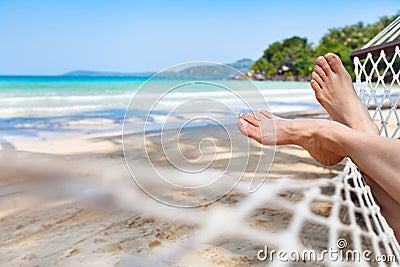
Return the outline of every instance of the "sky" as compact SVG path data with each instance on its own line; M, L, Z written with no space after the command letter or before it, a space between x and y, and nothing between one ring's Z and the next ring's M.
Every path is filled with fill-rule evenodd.
M269 44L295 35L308 38L315 45L330 28L343 26L361 21L367 23L376 22L381 16L397 14L400 9L399 0L345 0L316 0L254 1L219 0L185 1L173 0L156 1L100 0L94 1L82 0L54 1L24 0L0 0L0 74L34 75L47 74L60 74L73 70L119 71L124 72L158 71L173 65L190 61L210 61L224 63L230 63L242 58L258 59Z

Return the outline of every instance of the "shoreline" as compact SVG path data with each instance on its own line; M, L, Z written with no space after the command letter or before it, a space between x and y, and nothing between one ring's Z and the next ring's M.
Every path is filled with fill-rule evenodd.
M30 151L32 150L37 151L55 150L56 145L64 142L82 144L81 140L86 140L104 137L108 137L118 135L122 136L123 128L123 124L119 123L114 123L101 130L92 127L76 128L71 127L51 128L14 129L3 131L3 136L0 140L0 148L2 144L10 145L11 144L20 150L25 151L25 150ZM278 112L273 114L284 118L309 117L328 118L327 113L321 108L313 108L303 111ZM64 154L75 151L79 152L79 148L75 149L73 147L80 147L79 145L75 146L70 145L64 152L62 146L55 152ZM203 125L188 125L187 128L194 128L199 130L206 129L216 124L210 123ZM150 134L158 133L162 129L150 129L145 133ZM232 122L225 123L226 126L234 126L236 118L232 118ZM179 127L174 127L166 129L169 130L179 129ZM138 131L134 131L127 134L138 133ZM33 131L35 131L35 135L29 134ZM89 152L91 148L86 146ZM96 146L92 147L97 151Z
M294 82L292 81L301 82L310 82L311 80L311 75L305 76L295 75L291 76L279 75L274 75L272 76L268 75L264 75L257 73L255 73L247 77L249 78L256 81L281 81Z

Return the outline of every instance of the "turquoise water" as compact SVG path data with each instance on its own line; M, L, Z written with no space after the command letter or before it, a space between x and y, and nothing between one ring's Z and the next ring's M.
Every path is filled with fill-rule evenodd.
M142 117L147 114L149 105L178 83L184 85L159 101L152 114L156 114L152 120L154 130L165 122L159 116L165 116L174 109L186 101L196 99L210 99L231 107L234 113L238 113L248 111L248 107L241 105L239 97L244 96L251 102L260 100L260 92L266 99L272 111L278 113L305 110L318 107L318 103L314 99L313 93L308 83L298 82L275 82L269 81L257 82L225 80L206 81L210 84L196 84L188 80L175 80L158 78L145 83L148 78L116 77L79 77L57 76L0 76L0 130L7 131L26 129L35 130L77 129L88 128L94 130L110 126L121 126L128 105L135 93L141 97L138 102L137 96L131 108L131 116ZM203 102L202 110L207 109L210 114L219 110ZM186 108L180 115L186 112L193 115L198 111L194 109L189 112ZM227 118L236 118L231 114L225 114ZM224 89L229 87L235 94ZM214 86L221 83L224 87Z
M147 78L114 77L90 77L46 76L0 76L0 94L8 96L12 95L17 96L44 95L77 95L100 94L104 93L109 94L117 94L137 89Z

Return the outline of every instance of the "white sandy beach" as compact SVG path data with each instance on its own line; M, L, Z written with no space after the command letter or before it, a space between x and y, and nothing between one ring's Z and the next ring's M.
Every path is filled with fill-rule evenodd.
M122 150L120 133L102 135L48 136L47 140L42 141L26 138L16 138L12 143L2 144L0 190L1 194L0 211L0 266L105 266L124 265L127 260L130 266L134 266L135 258L151 258L155 248L172 246L183 242L196 233L200 226L184 220L186 210L174 209L181 216L168 216L169 208L150 199L133 183L126 166ZM256 264L256 252L264 245L234 240L221 240L211 244L202 244L189 253L179 259L175 266L247 266ZM324 167L314 161L306 151L294 146L284 146L277 149L273 165L268 179L277 179L287 177L301 181L324 177L334 177L343 166ZM282 227L289 217L267 209L265 214L254 214L255 223L273 231ZM209 206L195 209L206 213L211 207L236 205L246 196L233 192ZM228 145L224 137L218 136L212 125L193 129L189 138L194 138L201 133L212 136L217 140L220 149ZM162 154L158 147L154 145L154 150L148 152L156 164L165 165ZM140 143L140 136L131 135L128 140ZM184 192L170 197L184 199L188 197ZM246 141L236 129L234 139ZM257 161L249 160L249 171L252 167ZM257 143L251 142L251 146L258 147ZM140 169L140 158L136 163Z

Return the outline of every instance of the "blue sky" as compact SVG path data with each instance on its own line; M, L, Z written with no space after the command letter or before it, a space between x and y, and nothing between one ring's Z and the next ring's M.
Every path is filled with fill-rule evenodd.
M80 0L58 1L0 0L0 74L59 74L72 70L89 70L133 72L138 71L156 71L178 63L196 60L202 60L228 63L244 57L257 59L268 44L295 35L306 37L314 43L318 42L323 34L330 28L353 24L359 21L374 22L381 16L396 14L400 9L398 1L393 0L371 1L367 0L301 1L297 0L273 1L226 1L222 0L184 1L132 1L122 0L106 1L102 0L94 1Z

